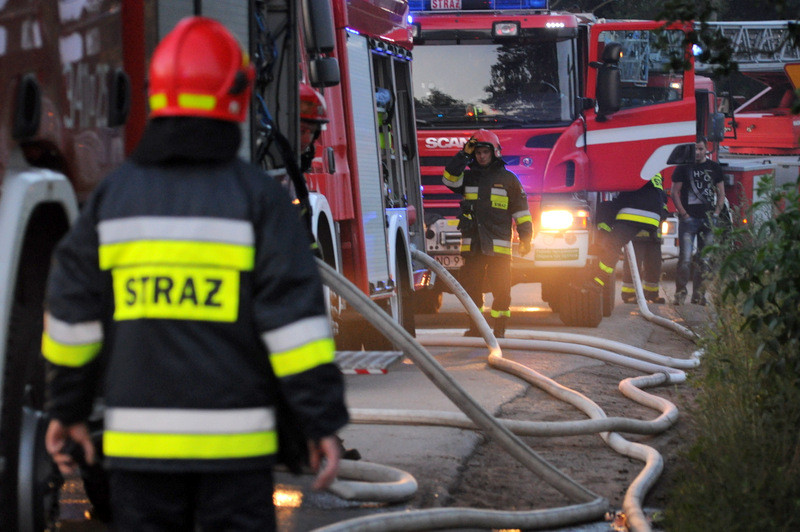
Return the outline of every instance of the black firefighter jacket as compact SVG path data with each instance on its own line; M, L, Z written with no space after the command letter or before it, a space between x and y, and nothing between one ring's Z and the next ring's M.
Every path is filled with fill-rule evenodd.
M333 364L334 346L326 316L320 280L304 229L284 189L253 166L237 159L200 166L184 163L145 167L128 160L99 186L84 207L78 221L58 247L49 281L42 351L48 362L48 413L66 424L87 420L98 385L105 404L103 446L108 468L161 471L208 471L268 467L275 461L277 445L275 401L280 392L296 416L293 420L310 439L331 435L348 421L341 374Z
M663 189L663 180L661 174L657 173L646 183L638 189L631 191L624 191L620 193L610 202L601 205L598 215L598 228L610 233L612 224L616 222L632 223L639 227L653 238L661 238L661 223L666 217L666 194Z
M468 170L464 170L471 159L461 150L446 164L442 182L455 192L463 195L462 214L471 215L474 222L471 227L464 230L462 224L462 253L468 253L478 246L472 244L478 239L481 252L487 255L511 255L512 220L516 223L520 241L530 243L532 236L532 222L526 195L516 176L505 168L503 161L496 158L486 167L472 166Z

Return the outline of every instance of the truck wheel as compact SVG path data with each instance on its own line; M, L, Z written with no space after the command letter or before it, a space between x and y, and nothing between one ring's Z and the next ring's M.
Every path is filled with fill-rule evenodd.
M407 332L413 337L415 336L415 298L416 294L406 273L408 269L403 261L399 259L396 271L398 272L397 277L398 308L400 313L398 321Z
M613 272L609 281L604 287L603 294L602 293L603 301L602 305L603 309L603 317L610 317L613 313L615 307L616 289L616 280Z
M541 285L541 297L543 301L547 303L554 312L559 313L559 305L562 295L560 291L561 289L552 283L543 283Z
M419 314L436 314L442 306L443 294L440 290L426 288L415 292L414 293L415 312Z
M53 468L48 456L39 444L43 443L43 423L41 409L43 399L44 373L39 348L41 340L41 312L36 312L20 303L19 288L12 309L3 378L2 397L2 425L0 429L0 449L5 462L0 483L0 529L38 532L57 512L58 492L60 485L56 478L49 478ZM41 436L41 442L34 441Z
M603 314L603 298L601 292L592 292L582 291L576 287L569 286L563 291L562 296L559 302L559 313L561 321L566 325L570 326L589 327L597 327L602 320Z

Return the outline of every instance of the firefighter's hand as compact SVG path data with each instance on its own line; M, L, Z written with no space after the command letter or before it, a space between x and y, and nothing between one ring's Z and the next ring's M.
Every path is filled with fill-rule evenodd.
M471 137L464 146L463 149L464 153L468 155L472 155L475 149L477 143L476 139Z
M318 441L309 441L309 463L312 470L317 474L312 487L315 490L323 490L330 486L335 479L338 472L341 455L341 444L339 439L334 435L322 438Z
M529 242L521 241L518 248L519 254L520 256L524 256L530 253L531 249L531 243Z
M62 474L72 474L78 469L78 465L70 454L66 452L67 443L70 439L82 447L88 464L94 464L95 458L95 450L88 427L84 422L68 426L63 425L59 420L52 419L49 424L45 438L46 449Z

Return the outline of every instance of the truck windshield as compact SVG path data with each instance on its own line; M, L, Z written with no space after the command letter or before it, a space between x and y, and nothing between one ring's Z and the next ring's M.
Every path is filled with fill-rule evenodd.
M573 117L574 87L569 79L576 75L572 41L517 41L500 44L489 41L463 42L459 44L415 44L413 74L416 116L419 128L424 129L488 127L535 127L571 121Z

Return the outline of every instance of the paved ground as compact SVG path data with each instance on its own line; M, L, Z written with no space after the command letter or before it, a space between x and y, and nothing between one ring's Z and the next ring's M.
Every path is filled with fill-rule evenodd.
M561 504L551 488L520 488L517 483L520 473L506 458L497 458L501 452L477 432L450 428L351 424L342 433L346 447L357 448L366 461L389 465L407 471L416 478L420 488L409 502L394 505L348 502L334 496L309 492L309 478L278 474L276 495L282 532L304 531L358 516L379 512L461 505L481 505L475 494L491 509L495 504L538 508ZM430 348L437 361L487 410L497 415L521 419L582 419L582 415L564 408L516 377L488 368L486 348ZM566 328L541 300L534 285L516 286L512 294L516 312L508 336L523 336L528 328L595 335L675 356L688 356L694 347L676 335L643 319L635 306L618 304L614 314L595 329ZM381 408L411 410L457 410L454 406L410 360L403 358L384 375L347 375L348 404L352 408ZM581 390L601 404L612 415L636 415L648 419L653 413L620 400L614 384L629 373L587 357L554 353L505 350L503 355L525 364L550 377ZM623 457L623 466L618 466L612 453L596 437L588 436L578 443L539 440L528 444L567 470L610 501L612 509L619 507L620 495L641 466ZM418 316L420 337L452 327L450 334L459 335L467 323L456 299L447 295L440 315ZM61 527L65 531L104 531L104 527L81 519L87 505L74 481L65 488ZM659 305L656 312L688 325L697 326L707 318L703 307ZM609 530L609 524L601 522L568 530ZM522 502L523 490L544 498ZM582 470L594 471L595 480L580 478ZM665 282L666 295L671 297L675 286ZM573 450L556 457L552 450ZM670 390L671 398L679 400L680 393ZM577 457L585 460L577 470ZM536 479L526 479L525 483L532 486ZM478 473L489 473L486 481Z

